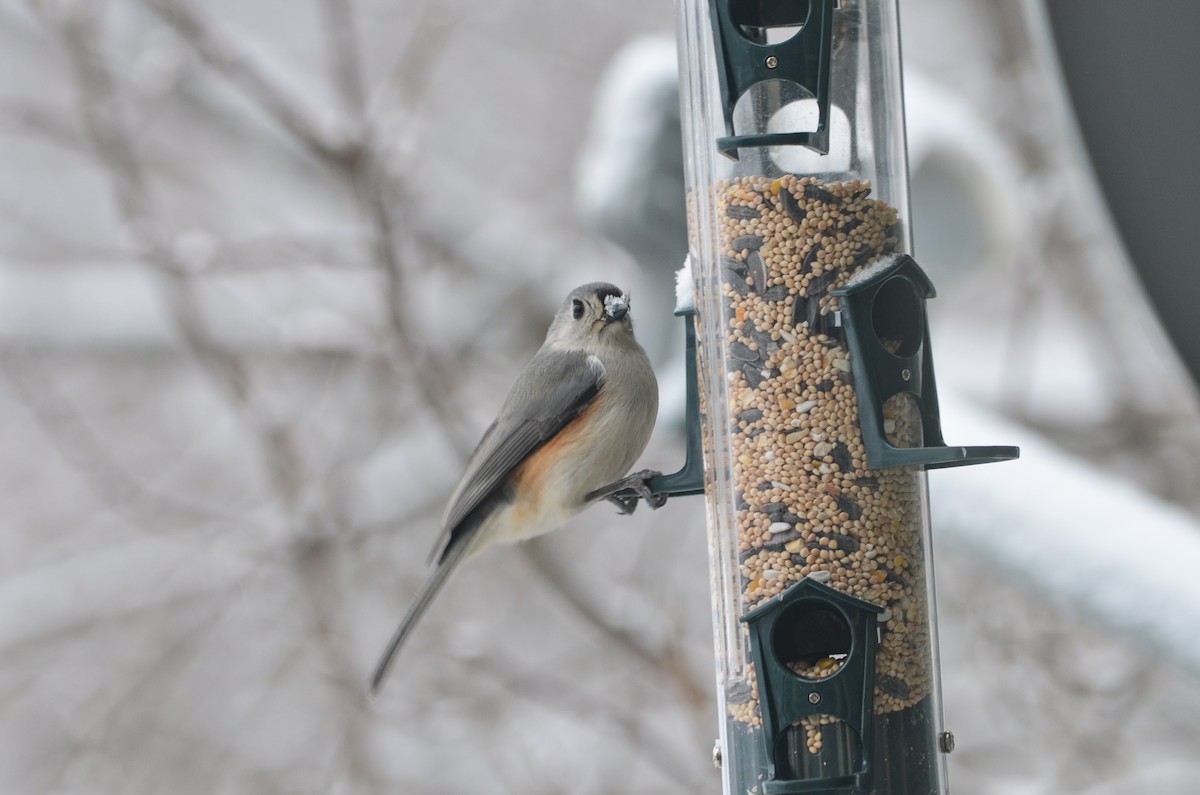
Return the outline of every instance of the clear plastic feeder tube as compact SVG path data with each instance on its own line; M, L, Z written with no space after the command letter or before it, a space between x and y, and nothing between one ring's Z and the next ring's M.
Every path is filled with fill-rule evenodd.
M897 10L892 0L737 2L730 0L680 0L679 15L690 243L696 285L701 401L705 425L706 484L726 793L817 792L942 793L945 786L926 482L919 467L873 468L865 456L851 353L842 330L838 291L871 268L909 250L907 183ZM865 695L871 721L866 731L817 708L770 738L746 616L808 578L872 608L877 631ZM842 676L860 641L845 628L846 610L813 598L790 624L778 623L768 643L801 685ZM915 402L904 392L885 404L883 430L894 447L921 446L921 418ZM726 64L731 44L741 48L767 78L735 96ZM809 32L807 82L781 78L797 56L786 47ZM817 25L825 27L825 55L812 51L820 46ZM731 23L720 38L721 14Z

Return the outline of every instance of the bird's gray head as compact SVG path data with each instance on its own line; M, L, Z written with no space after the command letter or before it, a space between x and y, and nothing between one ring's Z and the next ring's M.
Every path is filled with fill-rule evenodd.
M620 340L632 339L632 321L629 313L630 299L621 289L609 283L595 282L578 287L569 294L555 317L548 335L548 341L563 347L589 347L597 344L614 343Z

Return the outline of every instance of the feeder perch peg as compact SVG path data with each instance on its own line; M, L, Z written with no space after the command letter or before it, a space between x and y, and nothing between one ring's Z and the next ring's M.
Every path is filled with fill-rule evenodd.
M686 384L685 429L686 448L684 465L676 472L657 476L646 482L651 494L667 497L704 494L704 470L697 374L697 344L694 319L695 311L692 307L677 310L674 314L683 318L685 334L685 374ZM617 493L620 498L637 499L639 495L630 488Z

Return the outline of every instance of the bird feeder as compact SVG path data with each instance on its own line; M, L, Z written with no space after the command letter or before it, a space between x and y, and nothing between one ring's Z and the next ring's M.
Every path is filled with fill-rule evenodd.
M942 724L925 469L1014 458L1015 447L951 447L942 441L925 304L935 291L910 252L897 11L891 0L682 0L678 5L690 257L694 268L698 420L690 424L702 442L712 571L724 782L727 795L801 793L945 793L945 753L951 747ZM665 476L649 483L655 492L681 493L665 486L700 489L699 469L693 464L687 477Z

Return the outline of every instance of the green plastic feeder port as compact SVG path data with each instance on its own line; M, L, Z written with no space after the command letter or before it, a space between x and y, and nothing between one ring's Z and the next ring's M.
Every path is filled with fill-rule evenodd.
M764 740L767 750L767 777L762 786L764 795L786 795L792 793L848 793L868 788L872 753L876 647L879 638L878 619L885 609L844 594L808 577L742 617L749 628L752 653L757 672ZM823 754L816 756L809 735L820 730Z
M912 466L928 469L1003 461L1017 458L1020 450L1013 446L948 446L943 442L925 302L936 295L931 280L909 255L900 255L890 262L869 268L841 289L829 293L841 299L840 319L850 352L864 446L869 469ZM924 446L898 448L889 443L885 429L884 407L888 400L904 393L912 396L920 413Z
M717 146L722 153L736 160L739 148L787 145L802 145L822 154L829 151L829 82L834 0L814 0L810 2L720 2L712 0L713 32L719 57L719 75L727 136L718 139ZM738 134L735 123L735 108L746 93L762 89L774 95L769 103L777 106L802 99L815 101L818 114L813 130ZM785 35L794 30L799 31L781 41L773 41L771 31L784 31Z

